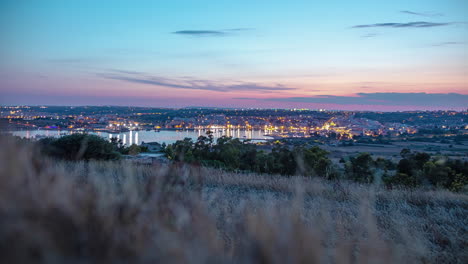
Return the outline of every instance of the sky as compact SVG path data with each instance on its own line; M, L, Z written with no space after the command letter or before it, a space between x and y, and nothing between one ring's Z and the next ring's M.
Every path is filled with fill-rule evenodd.
M450 109L459 110L468 109L468 0L411 0L375 1L331 0L327 1L293 0L180 1L58 0L0 0L0 105L114 105L172 107L198 106L236 108L295 108L393 111Z

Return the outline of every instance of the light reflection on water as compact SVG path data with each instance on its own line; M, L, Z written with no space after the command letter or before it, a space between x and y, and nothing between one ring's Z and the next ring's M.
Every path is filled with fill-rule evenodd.
M170 144L178 140L182 140L185 138L190 138L195 140L202 135L206 135L207 130L182 130L178 131L174 130L161 130L160 132L139 130L141 131L132 131L119 133L95 132L88 132L91 134L95 134L108 139L115 137L122 140L125 145L140 144L143 142L156 142ZM216 139L224 135L231 137L243 139L251 139L254 141L263 141L272 137L264 136L269 132L262 130L253 130L231 129L217 129L212 131L215 139ZM42 137L57 137L74 133L72 131L64 130L25 130L23 131L11 131L12 135L26 138L39 139Z

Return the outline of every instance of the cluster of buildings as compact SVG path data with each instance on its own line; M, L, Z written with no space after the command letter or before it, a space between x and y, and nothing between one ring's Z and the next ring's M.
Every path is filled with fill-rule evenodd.
M165 129L196 129L205 130L232 129L263 130L267 135L279 137L310 137L311 135L322 136L329 136L333 133L339 139L349 139L358 136L375 136L382 135L397 136L404 133L413 134L418 131L416 127L400 123L383 123L365 118L356 118L352 115L333 117L326 119L306 115L292 116L258 117L239 116L231 117L221 114L206 115L201 118L175 118L165 124Z
M416 134L418 130L436 127L442 123L438 128L447 130L454 129L468 129L465 117L467 113L451 112L402 113L409 116L408 121L388 115L384 118L376 112L371 112L372 116L370 118L351 112L331 112L327 113L314 111L260 110L251 111L225 110L198 110L136 109L140 111L145 110L144 114L127 108L109 107L95 107L75 109L71 107L64 107L50 110L46 107L0 107L0 121L8 126L10 130L19 129L60 129L117 133L135 130L158 130L162 129L183 130L252 130L261 131L266 135L278 138L295 137L309 137L316 136L333 138L338 140L349 139L359 136L375 137L380 136L388 136L392 137L404 134ZM374 120L374 116L381 121ZM415 123L413 119L420 123Z

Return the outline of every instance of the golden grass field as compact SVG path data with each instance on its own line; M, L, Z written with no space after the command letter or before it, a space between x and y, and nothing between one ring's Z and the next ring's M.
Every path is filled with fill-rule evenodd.
M138 165L124 161L116 162L70 162L54 161L41 156L37 149L2 138L0 156L0 263L413 263L468 263L468 196L439 190L388 190L378 186L360 185L344 181L332 182L312 178L230 173L218 170L177 164Z

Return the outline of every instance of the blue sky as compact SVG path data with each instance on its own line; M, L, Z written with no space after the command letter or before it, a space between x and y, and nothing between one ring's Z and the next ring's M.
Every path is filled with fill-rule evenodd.
M0 90L4 95L1 104L127 104L131 105L180 106L197 104L223 106L273 106L272 101L282 106L290 98L315 98L309 102L290 100L291 105L322 106L317 98L328 96L360 97L359 93L395 93L468 94L468 1L460 0L432 1L230 1L18 1L2 0L0 4L0 31L2 38L0 53ZM335 104L325 99L323 103L333 108L367 108L359 105L359 100L352 99L352 105L341 102ZM429 108L423 100L407 107ZM362 100L367 105L373 102Z

